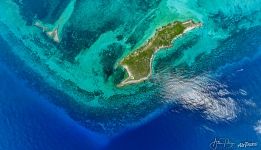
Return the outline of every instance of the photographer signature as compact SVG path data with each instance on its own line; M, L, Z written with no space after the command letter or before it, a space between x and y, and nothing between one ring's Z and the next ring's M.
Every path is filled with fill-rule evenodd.
M212 150L216 150L221 148L226 149L232 148L235 144L236 143L232 143L229 139L225 138L221 138L219 139L215 138L213 142L210 144L210 148L212 148Z
M238 144L232 142L227 138L218 138L220 139L215 138L213 142L210 143L210 147L212 150L216 150L223 149L223 150L236 148L235 146L237 146L237 148L244 148L257 147L258 143L256 142L250 142L244 141L246 142L241 142Z

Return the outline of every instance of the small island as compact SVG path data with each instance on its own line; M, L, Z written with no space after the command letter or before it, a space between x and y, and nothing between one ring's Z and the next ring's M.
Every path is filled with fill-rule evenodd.
M165 48L170 48L172 45L173 40L174 40L185 33L203 25L200 23L196 23L191 20L187 20L189 21L181 22L177 21L169 24L158 29L157 29L155 34L152 38L148 40L148 42L123 59L119 64L127 71L128 75L128 77L121 82L117 87L121 87L130 84L138 83L143 81L149 78L152 72L152 60L154 56L155 53L159 50Z
M55 42L59 44L61 41L62 33L65 25L69 20L74 11L76 2L76 0L71 0L69 4L66 7L62 13L57 21L53 24L46 24L40 21L41 20L36 20L34 24L33 25L39 28L51 39Z

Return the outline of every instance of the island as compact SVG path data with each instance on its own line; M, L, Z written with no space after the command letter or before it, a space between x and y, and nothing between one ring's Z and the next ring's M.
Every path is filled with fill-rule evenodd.
M166 26L162 26L161 28L157 29L153 37L147 41L144 45L137 49L132 53L131 53L120 61L119 65L124 68L127 72L128 76L120 83L116 86L121 87L130 84L138 83L148 79L150 76L152 72L152 61L155 54L158 50L171 47L174 40L190 30L191 30L199 27L203 25L200 23L196 23L192 20L189 20L184 22L176 21L172 23L167 24Z

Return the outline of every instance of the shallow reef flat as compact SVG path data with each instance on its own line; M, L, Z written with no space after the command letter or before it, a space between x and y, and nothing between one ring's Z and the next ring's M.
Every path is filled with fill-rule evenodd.
M156 32L154 36L145 44L123 59L120 63L121 66L126 69L127 73L128 73L128 77L119 84L117 85L120 87L124 86L129 84L138 83L147 79L151 75L152 69L152 60L155 53L159 50L165 48L170 48L172 44L173 40L177 38L183 34L202 25L201 23L196 23L191 20L189 20L184 22L176 21L160 28L156 30Z

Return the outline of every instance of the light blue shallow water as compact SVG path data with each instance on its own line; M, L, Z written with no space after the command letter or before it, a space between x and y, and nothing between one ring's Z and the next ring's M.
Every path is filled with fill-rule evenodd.
M2 135L0 144L2 149L50 149L159 149L190 149L194 147L198 149L208 149L211 142L214 138L222 137L229 138L236 143L243 141L260 141L260 98L261 82L260 77L261 13L260 0L245 1L241 0L216 0L212 1L190 0L121 1L55 0L40 1L24 0L5 0L0 2L0 36L1 84L0 89L1 95L0 104ZM116 67L119 61L150 38L158 27L177 20L184 21L190 19L203 23L203 27L188 33L174 41L173 48L161 51L156 55L153 65L153 73L150 79L140 84L118 89L115 85L124 77L124 72ZM54 32L56 28L58 32L60 43L48 37L49 30ZM104 133L107 138L99 135Z

